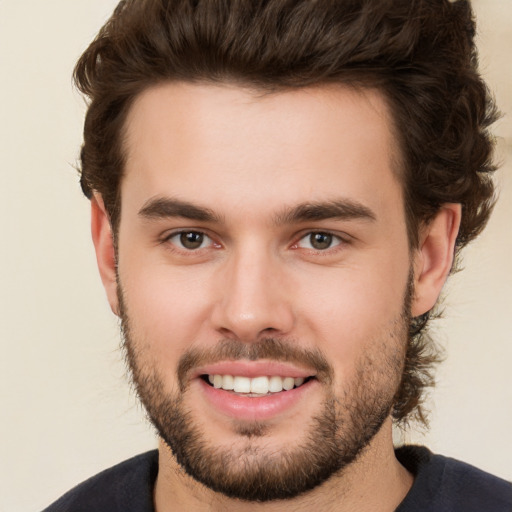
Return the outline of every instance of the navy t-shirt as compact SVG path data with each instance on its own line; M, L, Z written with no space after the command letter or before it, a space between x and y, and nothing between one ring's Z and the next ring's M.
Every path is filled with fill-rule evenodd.
M414 485L395 512L512 512L512 484L482 471L474 467L447 457L432 454L427 448L416 446L405 446L396 450L397 459L415 476ZM79 485L70 491L42 512L154 512L153 503L153 489L158 470L158 452L154 450L140 455L104 471Z
M405 446L395 451L398 460L416 477L413 486L395 512L512 512L512 483L505 481L469 465L448 457L432 454L427 448L416 446Z

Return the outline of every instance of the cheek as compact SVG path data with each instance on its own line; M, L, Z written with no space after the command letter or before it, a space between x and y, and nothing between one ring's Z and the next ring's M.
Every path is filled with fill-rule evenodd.
M366 267L343 269L324 276L318 275L314 281L315 285L313 291L309 282L302 282L299 288L302 299L298 316L309 326L307 328L318 342L320 349L324 351L334 364L347 366L348 362L356 361L363 352L367 351L379 341L387 338L399 327L403 311L408 279L408 265L396 266L389 264L385 273L377 265L376 270Z
M135 260L120 262L119 275L129 318L132 337L146 352L150 351L159 368L174 368L180 355L201 337L201 331L205 328L207 313L207 298L205 276L200 273L181 272L175 268L171 273L169 267L161 264L137 263Z

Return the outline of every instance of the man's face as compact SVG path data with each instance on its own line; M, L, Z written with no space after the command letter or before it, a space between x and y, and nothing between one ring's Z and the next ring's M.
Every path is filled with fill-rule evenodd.
M122 206L118 238L119 311L122 315L129 360L141 398L161 435L187 472L210 487L233 497L262 500L291 497L315 486L351 462L370 443L388 416L402 373L410 308L410 260L401 187L396 177L389 115L382 97L373 91L357 92L342 88L320 88L263 95L232 86L168 84L147 91L138 98L127 120L126 146L127 164L121 188Z

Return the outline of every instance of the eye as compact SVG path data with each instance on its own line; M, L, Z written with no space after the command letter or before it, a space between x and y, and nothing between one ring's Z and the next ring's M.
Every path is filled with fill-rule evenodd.
M198 231L183 231L171 235L165 240L175 245L179 248L184 249L191 251L197 250L212 245L213 242L210 237L203 233Z
M331 248L341 244L342 240L339 237L327 232L312 232L301 238L297 244L297 247L319 251L323 251Z

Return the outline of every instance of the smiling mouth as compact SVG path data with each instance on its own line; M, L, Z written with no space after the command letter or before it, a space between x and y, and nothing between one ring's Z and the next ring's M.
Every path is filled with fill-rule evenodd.
M275 376L260 376L251 378L243 376L223 375L201 375L201 379L216 389L220 389L244 396L251 397L260 397L291 390L300 387L315 377L298 378Z

